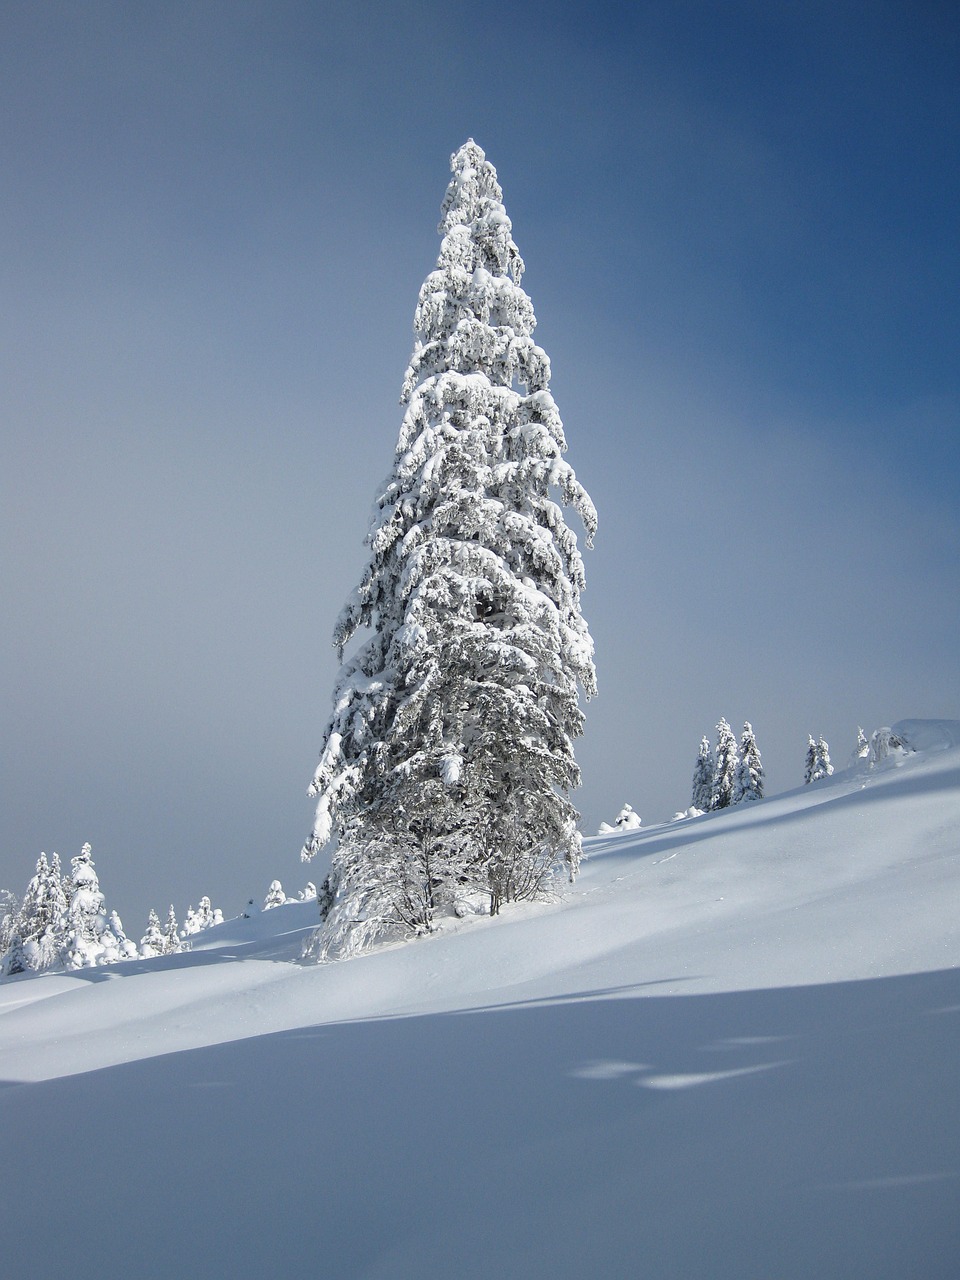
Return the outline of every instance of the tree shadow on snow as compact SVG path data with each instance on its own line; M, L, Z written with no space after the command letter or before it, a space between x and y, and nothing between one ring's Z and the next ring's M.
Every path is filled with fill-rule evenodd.
M654 1277L690 1280L904 1280L953 1280L959 1270L960 1134L955 1066L960 1048L960 971L952 971L829 985L707 995L621 996L612 988L566 1003L529 1002L479 1011L323 1025L227 1043L0 1092L0 1131L16 1161L16 1195L3 1197L0 1224L8 1273L101 1275L104 1257L135 1263L140 1275L189 1274L351 1280L456 1280ZM80 1165L63 1162L65 1131ZM96 1240L94 1251L76 1250L79 1240ZM56 1188L56 1214L45 1209Z

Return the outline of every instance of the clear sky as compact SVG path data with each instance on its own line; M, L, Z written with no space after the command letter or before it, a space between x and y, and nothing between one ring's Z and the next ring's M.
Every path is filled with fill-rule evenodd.
M960 716L960 14L954 0L598 3L356 3L7 0L0 24L0 408L2 770L0 884L21 892L41 849L69 858L89 839L107 897L138 938L150 907L183 909L206 892L231 915L277 876L290 892L323 873L297 857L313 813L307 797L337 667L329 633L365 562L362 543L376 487L390 468L418 286L433 265L450 152L473 135L498 169L575 466L601 513L583 604L596 642L601 695L589 706L578 799L587 833L629 801L649 824L687 805L698 741L720 718L753 722L773 792L800 784L807 733L824 734L842 765L857 734L905 716Z

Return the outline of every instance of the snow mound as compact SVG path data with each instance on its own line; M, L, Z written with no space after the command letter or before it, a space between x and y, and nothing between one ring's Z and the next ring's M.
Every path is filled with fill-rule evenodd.
M960 721L935 719L904 719L892 726L893 732L914 752L936 752L960 747Z
M904 720L894 730L917 748L892 769L845 773L786 795L592 841L581 878L561 898L512 908L496 919L453 921L435 936L331 965L298 964L302 939L317 920L317 902L291 903L201 931L194 952L0 983L0 1126L13 1160L12 1193L0 1198L4 1275L101 1280L106 1259L132 1259L141 1274L355 1280L612 1280L627 1275L690 1279L953 1280L960 1272L956 1211L960 1180L955 1064L960 1054L960 723ZM56 1188L66 1122L80 1173Z

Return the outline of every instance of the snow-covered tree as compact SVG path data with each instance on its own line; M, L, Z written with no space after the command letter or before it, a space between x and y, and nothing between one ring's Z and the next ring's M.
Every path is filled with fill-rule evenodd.
M701 740L693 776L691 802L692 807L703 812L710 810L713 804L715 773L714 757L709 740L705 735Z
M621 809L614 821L615 828L623 831L640 829L642 825L642 821L640 817L634 810L630 804L625 804Z
M857 742L851 758L853 761L869 757L870 745L862 727L858 725L857 734Z
M804 768L804 785L808 785L812 780L817 758L817 750L816 741L812 735L808 735L808 746L806 752Z
M318 899L318 893L316 885L312 881L308 881L303 890L300 891L298 897L300 901L312 901Z
M739 757L732 798L732 803L762 799L764 788L764 769L750 722L744 722L739 749Z
M641 829L642 821L640 817L629 804L625 804L618 813L612 825L605 822L601 822L598 834L602 835Z
M880 727L871 736L867 756L868 761L871 768L878 766L890 757L901 756L907 753L908 749L902 739L888 727Z
M10 943L15 926L16 915L19 909L19 899L12 891L4 889L0 891L0 957L5 953Z
M45 853L41 853L37 861L35 873L29 882L23 899L8 924L8 944L6 950L17 953L7 956L3 966L6 973L44 970L59 964L64 943L68 905L58 856L55 852L49 862Z
M560 503L578 512L590 541L597 525L594 506L563 457L566 447L560 415L549 391L550 361L533 340L535 312L520 283L524 267L511 233L495 171L471 139L451 159L453 175L443 203L439 262L421 289L415 320L417 337L401 398L406 407L391 473L377 497L366 571L336 624L334 640L341 654L360 626L373 632L340 670L321 757L310 791L318 800L314 829L302 852L311 858L336 830L340 844L319 899L329 907L327 939L430 927L433 913L480 889L488 895L491 912L503 901L539 892L558 860L576 871L581 845L569 792L580 781L571 743L583 729L577 691L595 692L592 643L579 606L584 579L581 555Z
M147 928L145 933L141 940L139 952L141 957L148 958L162 955L166 953L166 946L164 932L159 918L155 910L151 909L149 913Z
M734 787L739 763L737 741L727 721L722 717L716 727L717 738L715 755L714 780L711 808L719 810L730 806L733 802Z
M196 909L191 905L187 911L183 927L180 932L182 937L189 937L215 925L224 923L221 908L212 908L211 900L207 895L200 898L199 905Z
M102 938L109 931L109 921L105 909L105 899L100 887L89 843L85 843L79 855L71 859L71 871L67 884L70 899L63 953L65 968L93 967L101 961L103 950Z
M278 879L271 882L264 900L262 910L268 910L285 904L286 900L286 896Z
M127 938L120 917L114 909L109 914L107 926L99 941L102 949L97 961L98 964L110 964L125 960L136 958L138 954L138 950L135 944Z
M805 764L805 784L821 780L833 774L834 770L830 760L828 744L822 736L816 740L809 735Z
M173 905L171 904L169 908L167 919L163 930L164 944L164 954L175 954L181 951L189 949L189 944L182 940L180 935L179 926Z

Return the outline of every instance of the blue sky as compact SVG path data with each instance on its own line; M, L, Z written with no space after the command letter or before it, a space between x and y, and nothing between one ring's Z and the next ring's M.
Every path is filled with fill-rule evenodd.
M960 17L953 3L498 4L7 3L0 38L2 288L0 320L3 737L0 884L21 891L41 848L68 858L90 839L108 898L139 937L148 911L210 895L231 914L278 876L289 890L318 875L297 860L312 814L307 798L335 675L332 623L364 564L362 542L375 489L390 467L417 291L439 248L435 230L451 152L473 135L498 169L576 468L601 512L584 605L596 642L601 695L589 706L578 799L588 833L628 800L651 823L686 805L698 740L721 717L754 723L772 791L799 784L807 733L825 734L843 764L857 733L904 716L960 716L960 352L960 175Z

